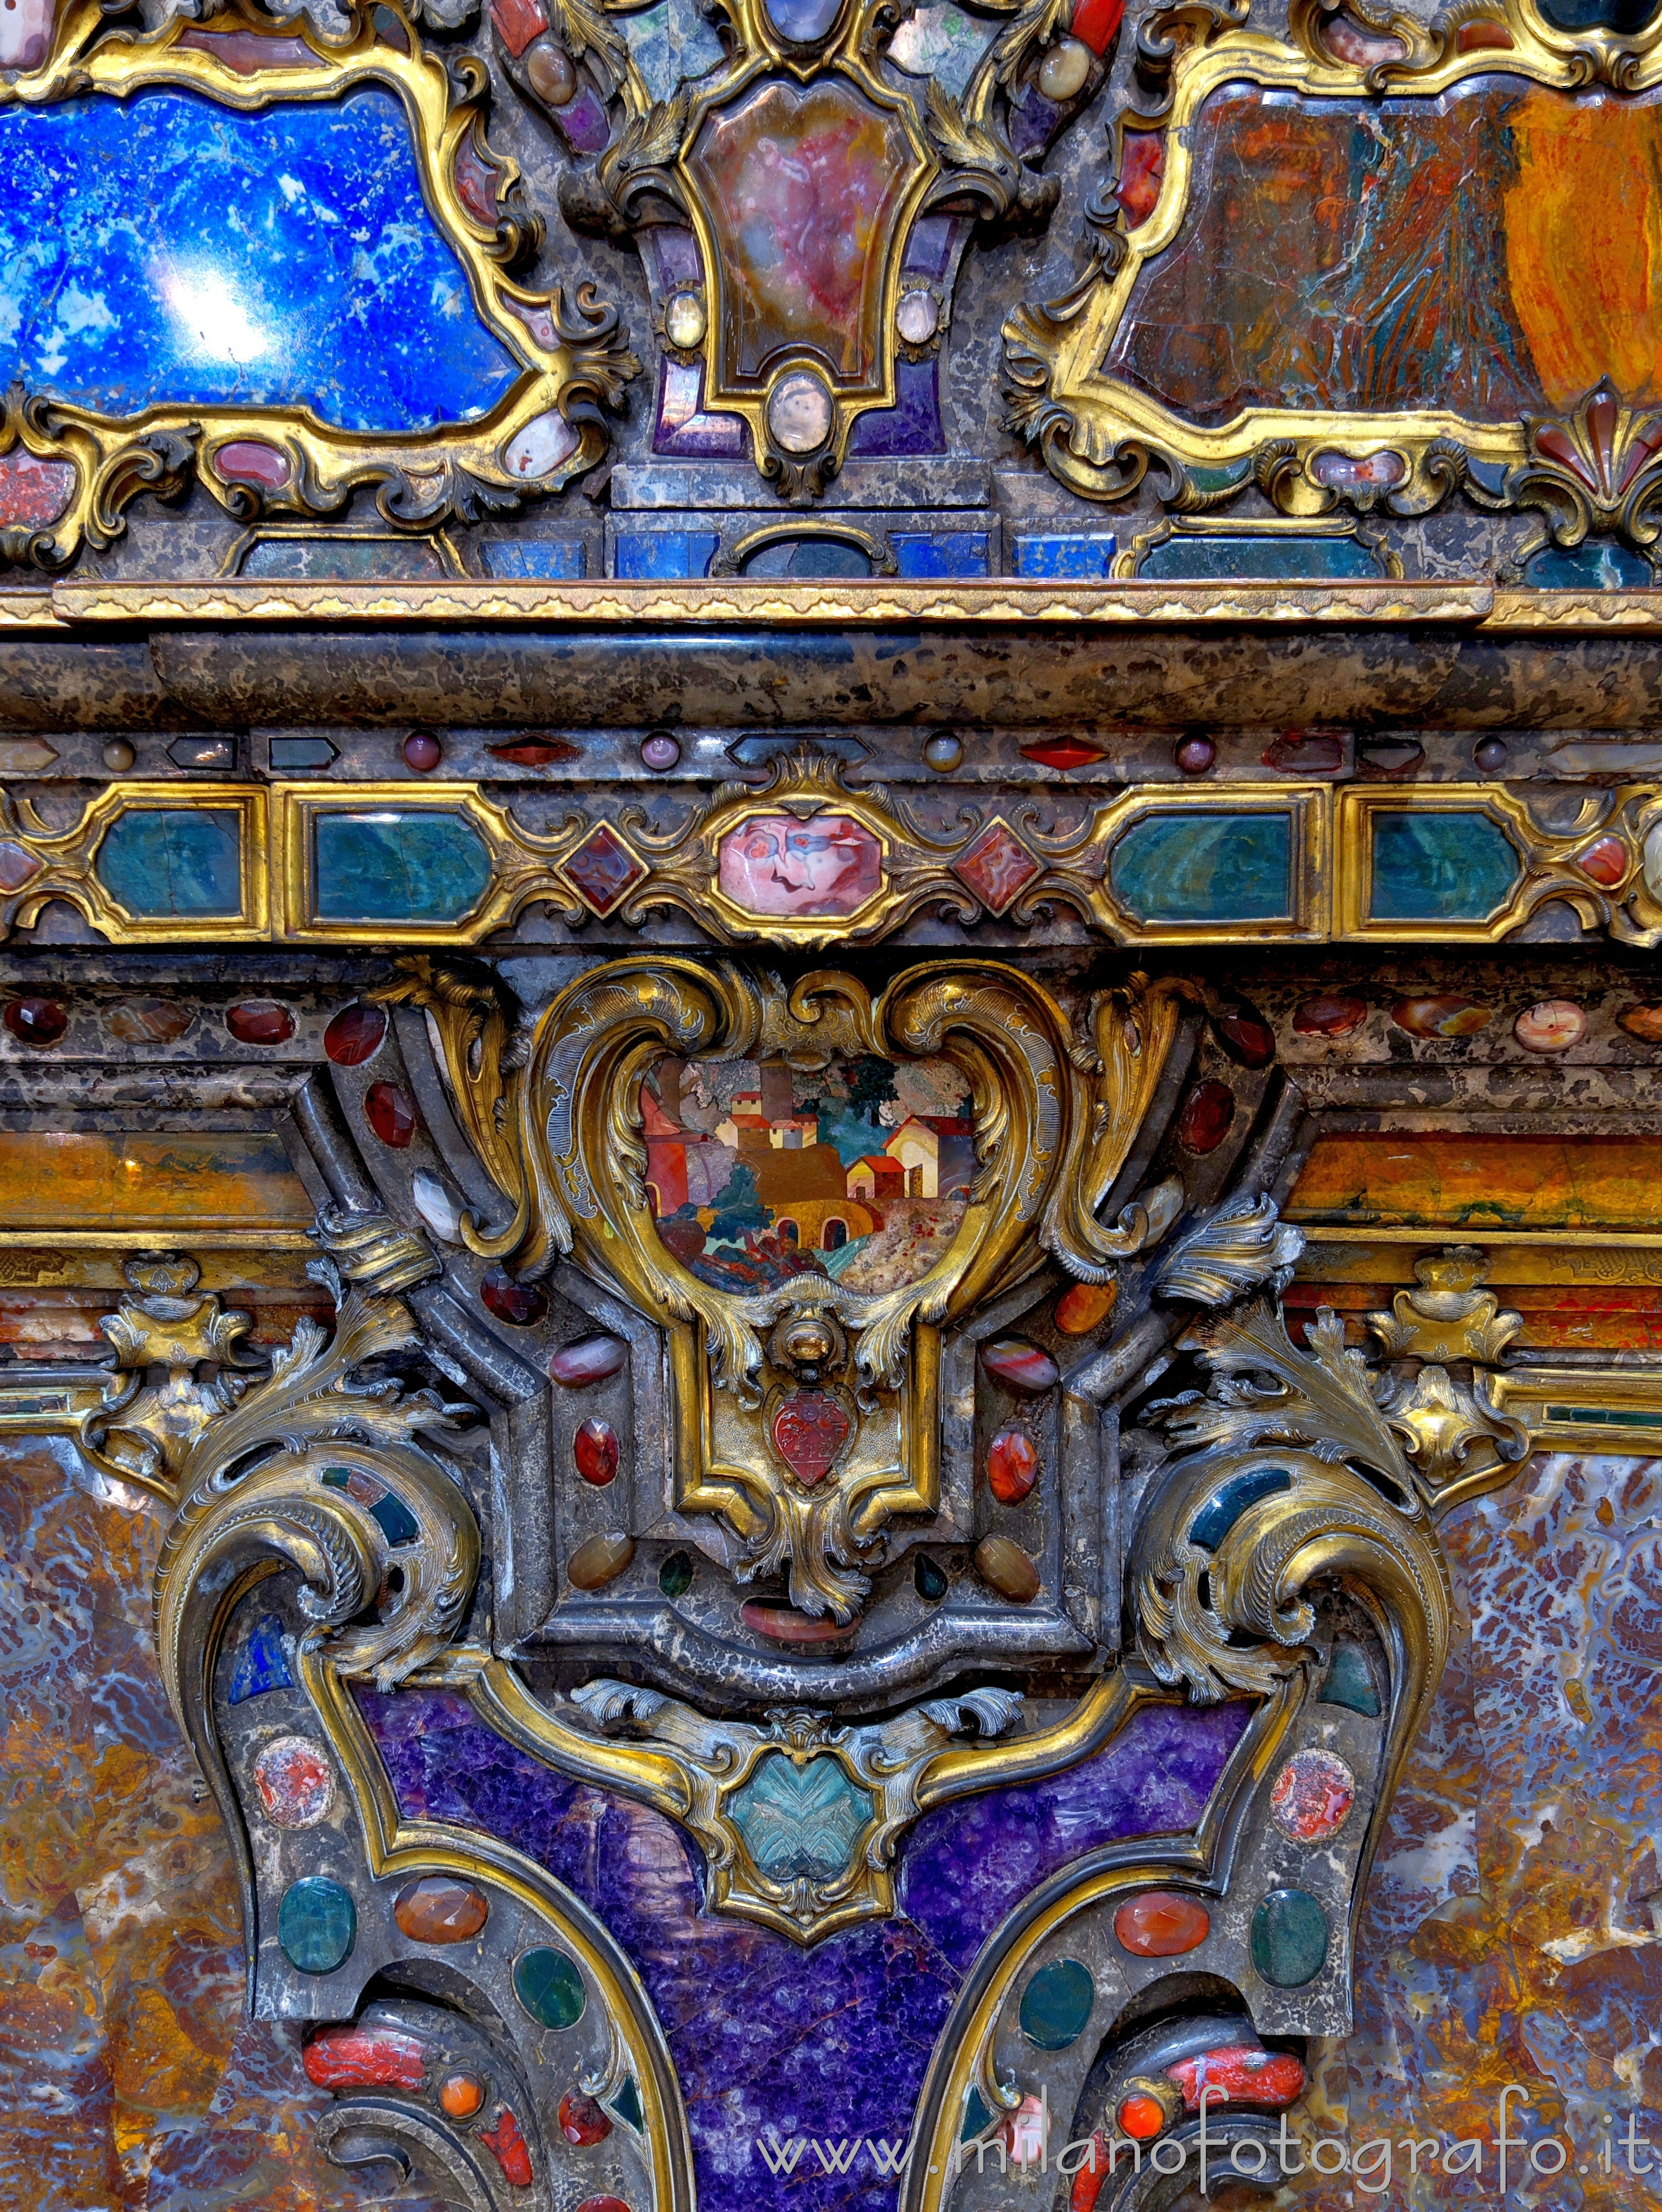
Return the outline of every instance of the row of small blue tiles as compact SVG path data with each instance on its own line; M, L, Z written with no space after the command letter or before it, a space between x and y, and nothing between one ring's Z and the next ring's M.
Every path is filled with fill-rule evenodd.
M616 576L624 580L675 580L704 577L720 542L713 531L654 530L618 533L616 544ZM1017 536L1014 539L1014 573L1020 576L1090 581L1107 577L1117 541L1111 532ZM890 540L902 579L986 577L990 572L990 539L986 531L894 533ZM519 539L490 541L484 548L485 566L494 578L517 580L569 580L584 575L584 546L576 539Z

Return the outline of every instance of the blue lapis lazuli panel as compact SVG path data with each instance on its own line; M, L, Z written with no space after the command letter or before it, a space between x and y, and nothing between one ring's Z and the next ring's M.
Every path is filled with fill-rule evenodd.
M423 200L408 112L392 90L368 85L338 103L289 103L242 114L187 92L155 88L124 101L96 95L45 106L16 104L0 112L0 380L111 416L132 416L154 404L309 406L325 423L350 430L407 433L484 415L517 381L521 368L479 318L463 266Z

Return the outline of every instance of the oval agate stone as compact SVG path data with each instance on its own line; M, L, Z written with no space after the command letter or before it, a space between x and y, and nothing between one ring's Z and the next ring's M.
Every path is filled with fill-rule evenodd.
M1018 1505L1030 1495L1038 1479L1038 1456L1032 1438L1020 1428L1008 1428L995 1437L988 1449L987 1476L989 1488L999 1504Z
M982 1362L987 1372L1008 1389L1022 1395L1039 1395L1053 1388L1060 1378L1057 1366L1047 1353L1025 1339L1012 1336L997 1339L982 1348Z
M1019 2015L1021 2030L1029 2041L1043 2051L1063 2050L1077 2039L1088 2021L1095 2000L1095 1987L1089 1970L1078 1960L1053 1960L1040 1967L1030 1980L1021 1999Z
M515 1995L525 2011L539 2027L562 2031L577 2024L585 2011L587 1993L575 1964L566 1954L551 1947L538 1947L520 1954L512 1971Z
M1181 1956L1197 1948L1210 1934L1210 1917L1206 1905L1189 1895L1173 1891L1149 1891L1129 1900L1117 1909L1114 1920L1115 1936L1121 1948L1133 1956L1155 1958Z
M277 1929L279 1946L292 1967L310 1976L334 1972L350 1956L356 1942L356 1911L351 1894L329 1878L313 1876L295 1881L285 1893L279 1908Z
M1284 1887L1268 1893L1257 1905L1251 1923L1250 1946L1253 1966L1263 1979L1280 1988L1300 1987L1315 1978L1326 1963L1329 1939L1328 1917L1319 1901L1306 1891Z
M484 1893L472 1885L449 1876L421 1877L405 1885L399 1892L393 1906L394 1920L402 1933L411 1940L430 1944L446 1944L469 1940L484 1926L490 1911Z

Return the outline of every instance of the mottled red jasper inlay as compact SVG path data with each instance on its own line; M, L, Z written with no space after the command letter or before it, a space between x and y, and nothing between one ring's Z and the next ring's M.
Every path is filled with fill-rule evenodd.
M1223 2046L1166 2068L1167 2077L1180 2087L1188 2110L1198 2111L1202 2088L1222 2101L1257 2106L1275 2110L1283 2109L1303 2093L1306 2080L1306 2069L1296 2057L1254 2046Z
M414 2037L390 2029L371 2029L349 2026L323 2029L306 2045L302 2060L308 2077L317 2086L334 2090L367 2086L419 2090L424 2082L426 2054L423 2045Z
M1611 835L1599 839L1580 855L1578 864L1581 870L1601 886L1610 887L1620 882L1628 867L1629 856L1628 848L1622 840Z
M1143 1893L1123 1904L1115 1913L1115 1936L1123 1949L1133 1956L1161 1958L1182 1955L1197 1948L1210 1934L1209 1914L1205 1905L1192 1897L1176 1892L1154 1891Z
M253 1776L265 1812L276 1826L287 1829L301 1829L316 1825L328 1812L334 1795L331 1766L319 1747L303 1736L283 1736L267 1745L256 1758Z
M1078 1284L1070 1288L1057 1302L1052 1316L1057 1329L1067 1335L1087 1335L1111 1314L1117 1298L1117 1285L1111 1281L1101 1284Z
M569 2143L579 2148L587 2148L602 2142L612 2131L612 2123L598 2101L593 2096L579 2092L569 2092L561 2097L557 2110L557 2121L562 2134Z
M399 1085L384 1081L373 1084L365 1095L365 1111L375 1135L390 1148L403 1149L410 1146L414 1132L416 1118L413 1103Z
M1038 1479L1038 1456L1032 1438L1020 1428L1008 1428L995 1436L988 1448L987 1478L989 1490L999 1503L1012 1506L1022 1503L1031 1493Z
M494 2130L480 2131L478 2140L490 2152L509 2184L517 2187L530 2187L534 2177L529 2151L512 2110L502 2107Z
M383 1042L387 1026L387 1017L380 1007L356 1002L337 1013L326 1027L324 1041L326 1053L333 1064L346 1066L361 1065L373 1056Z
M1060 1376L1056 1363L1042 1349L1024 1339L1007 1336L995 1340L983 1347L981 1358L987 1373L1010 1390L1023 1395L1038 1395L1054 1388Z
M606 1379L618 1372L627 1358L627 1345L620 1339L601 1332L575 1339L558 1348L549 1359L549 1371L553 1379L568 1388L581 1389Z
M1178 1136L1179 1144L1193 1155L1202 1156L1215 1150L1227 1134L1234 1118L1235 1103L1233 1092L1221 1082L1208 1080L1196 1085L1189 1092L1178 1118Z
M1349 1767L1336 1754L1314 1747L1299 1751L1283 1767L1272 1789L1270 1802L1273 1820L1282 1832L1294 1840L1312 1844L1328 1840L1343 1826L1355 1800L1355 1781Z
M414 1880L400 1889L393 1903L393 1917L401 1932L410 1940L429 1944L447 1944L471 1939L484 1926L490 1909L485 1894L473 1885L445 1876L429 1876Z
M596 1418L585 1421L575 1432L573 1443L573 1456L578 1473L585 1482L598 1487L610 1484L618 1474L620 1460L620 1443L611 1425Z

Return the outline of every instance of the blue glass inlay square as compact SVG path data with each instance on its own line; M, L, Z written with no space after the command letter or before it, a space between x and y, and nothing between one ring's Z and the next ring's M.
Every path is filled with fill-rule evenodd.
M184 90L152 88L125 100L98 95L0 108L0 380L119 417L166 401L186 405L310 406L324 422L355 430L410 431L484 415L521 379L522 365L479 318L463 265L425 200L408 112L392 89L370 85L338 101L285 101L249 114Z
M1105 532L1018 535L1014 540L1014 572L1017 575L1075 580L1092 580L1107 579L1117 546L1115 534Z
M138 918L237 917L241 914L240 814L233 809L132 809L115 819L100 844L94 866L107 891L131 914Z
M482 548L484 569L491 578L507 580L577 580L585 576L585 545L578 539L514 538L486 541Z
M616 542L616 576L620 580L685 580L705 576L719 541L715 532L679 531L620 532Z
M325 814L317 817L314 835L315 918L322 920L437 923L459 921L475 908L490 884L490 852L481 835L462 814L440 811Z
M1188 811L1144 816L1123 832L1111 857L1110 880L1115 895L1140 921L1159 923L1217 923L1290 919L1292 912L1293 815L1281 811Z
M1450 811L1378 812L1373 817L1372 868L1369 917L1380 920L1484 921L1505 905L1522 873L1522 856L1500 825L1482 811Z
M901 578L920 579L984 576L989 572L989 536L985 531L892 534L890 540Z

